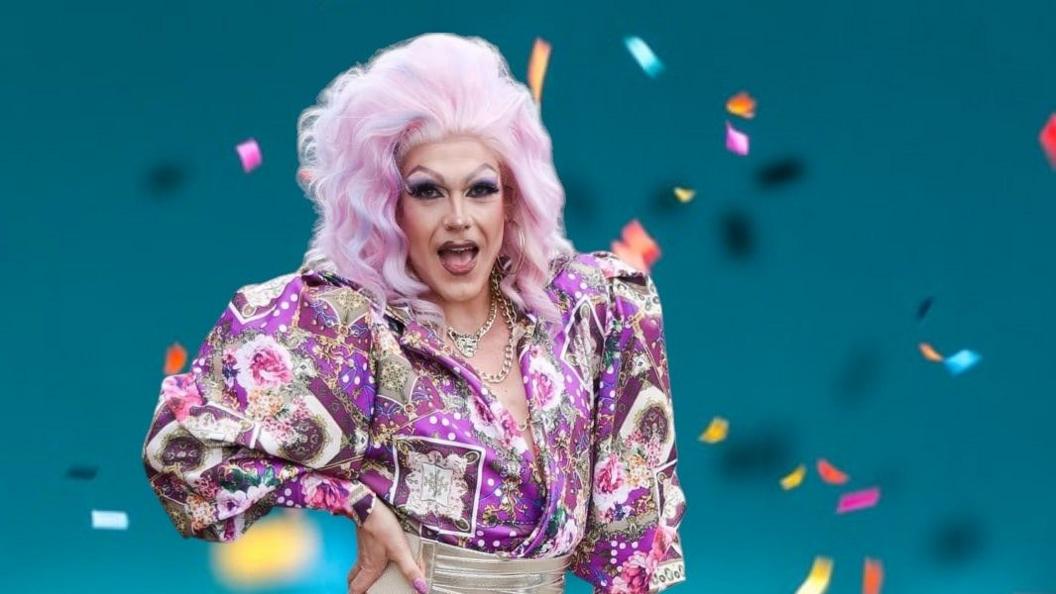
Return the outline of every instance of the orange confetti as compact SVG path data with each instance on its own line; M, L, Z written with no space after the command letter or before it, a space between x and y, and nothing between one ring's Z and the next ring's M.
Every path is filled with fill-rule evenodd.
M831 464L826 459L822 458L817 461L817 470L823 481L830 484L839 485L847 483L849 478L846 474Z
M726 109L732 114L749 119L754 118L755 114L756 102L747 92L742 91L729 99L726 104Z
M924 358L933 362L943 362L944 357L940 354L929 344L925 342L919 343L919 349Z
M880 561L866 558L864 568L863 577L862 594L880 594L884 575L882 565Z
M174 343L166 350L165 361L163 371L164 375L169 375L178 373L185 367L187 360L187 351L178 343Z
M541 98L543 83L545 76L551 51L551 45L545 40L541 38L536 38L534 42L533 47L528 66L528 80L533 98L537 104L541 102Z
M658 245L637 220L632 220L622 229L622 239L612 242L612 251L627 263L644 272L648 272L652 265L659 259L661 252Z

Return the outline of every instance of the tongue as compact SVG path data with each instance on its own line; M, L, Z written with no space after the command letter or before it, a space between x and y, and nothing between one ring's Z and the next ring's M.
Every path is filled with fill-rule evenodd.
M472 250L451 251L445 250L441 252L441 257L444 262L459 267L467 265L472 260L473 254Z

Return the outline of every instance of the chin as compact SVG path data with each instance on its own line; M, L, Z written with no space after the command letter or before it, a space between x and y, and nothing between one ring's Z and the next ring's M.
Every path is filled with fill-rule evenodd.
M440 287L435 292L442 300L448 303L457 303L471 300L479 295L486 290L486 283L475 283L471 285L467 284L462 286L453 286L450 284Z

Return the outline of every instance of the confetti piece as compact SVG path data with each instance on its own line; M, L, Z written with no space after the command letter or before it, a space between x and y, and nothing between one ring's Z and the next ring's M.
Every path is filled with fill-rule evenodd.
M729 151L742 156L748 155L749 151L749 139L748 135L735 129L729 122L726 122L726 147Z
M289 582L302 578L320 563L321 539L317 525L302 513L297 513L293 510L283 510L288 513L261 519L250 530L233 542L213 546L211 553L213 570L218 578L227 585L240 590L250 587L274 587L277 582Z
M678 187L674 187L674 194L677 200L682 203L688 203L694 198L696 191L690 188Z
M648 272L655 261L659 259L661 253L658 245L648 234L637 220L633 220L623 227L621 240L617 240L612 243L612 251L627 263L644 272Z
M917 320L920 321L925 317L930 310L933 303L933 297L930 296L921 301L917 308L916 317Z
M928 343L923 342L918 345L918 347L923 357L929 361L938 363L943 361L943 356L939 353Z
M1056 168L1056 113L1054 113L1040 132L1039 139L1040 143L1048 158L1053 168Z
M127 530L128 526L128 518L126 513L122 511L109 511L91 510L92 525L92 529Z
M726 104L726 108L729 113L748 119L754 118L755 114L756 102L748 93L743 91L729 98Z
M846 513L873 507L879 502L880 496L880 490L877 486L869 489L847 493L841 496L838 503L837 510L838 514Z
M944 364L949 372L953 375L958 375L972 368L981 360L981 356L973 351L965 349L945 359Z
M801 464L794 470L779 481L783 490L790 490L800 486L806 474L807 470L806 466Z
M532 95L536 103L540 103L541 99L543 84L551 51L551 45L545 40L541 38L536 38L533 45L528 67L528 80Z
M729 425L728 421L724 418L716 416L711 421L707 428L698 438L699 441L710 444L714 444L723 441L727 437Z
M884 574L881 562L877 560L866 558L864 564L863 577L862 594L881 594L882 583Z
M187 361L187 352L184 347L178 343L174 343L167 348L165 359L165 363L162 371L166 375L176 374L182 371Z
M262 157L260 149L255 139L251 138L235 146L243 167L244 172L248 173L260 166L262 161Z
M641 67L649 76L654 78L660 74L664 68L663 64L647 44L639 36L629 36L624 39L626 47Z
M755 175L757 182L765 188L774 188L797 180L803 176L805 172L805 165L801 158L794 157L785 157L767 163L758 169Z
M145 181L148 191L157 196L165 195L179 190L187 181L188 175L186 166L171 162L164 162L155 165L148 170Z
M79 480L93 480L97 474L98 468L97 466L72 466L67 469L66 476L67 478Z
M842 485L849 481L849 476L831 464L826 459L822 458L817 461L817 470L823 481L829 484L838 485Z
M833 568L833 563L831 559L823 556L819 556L815 558L810 574L796 592L796 594L823 594L827 591L831 577Z

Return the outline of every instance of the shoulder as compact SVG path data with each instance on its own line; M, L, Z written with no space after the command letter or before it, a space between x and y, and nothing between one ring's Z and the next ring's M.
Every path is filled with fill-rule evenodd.
M551 292L572 304L587 298L604 305L619 316L638 313L659 315L660 303L654 283L648 274L633 267L608 250L585 253L578 253L554 260L551 264L552 279L549 284Z
M353 325L358 321L366 321L374 303L368 293L353 283L332 273L303 266L297 270L259 282L242 285L235 291L223 315L229 319L230 331L253 328L283 332L293 328L318 334L336 336L338 332Z
M651 284L650 275L633 267L610 251L596 251L587 253L576 253L551 260L551 286L560 289L578 289L582 291L592 287L609 293L614 283L627 283L645 286Z

